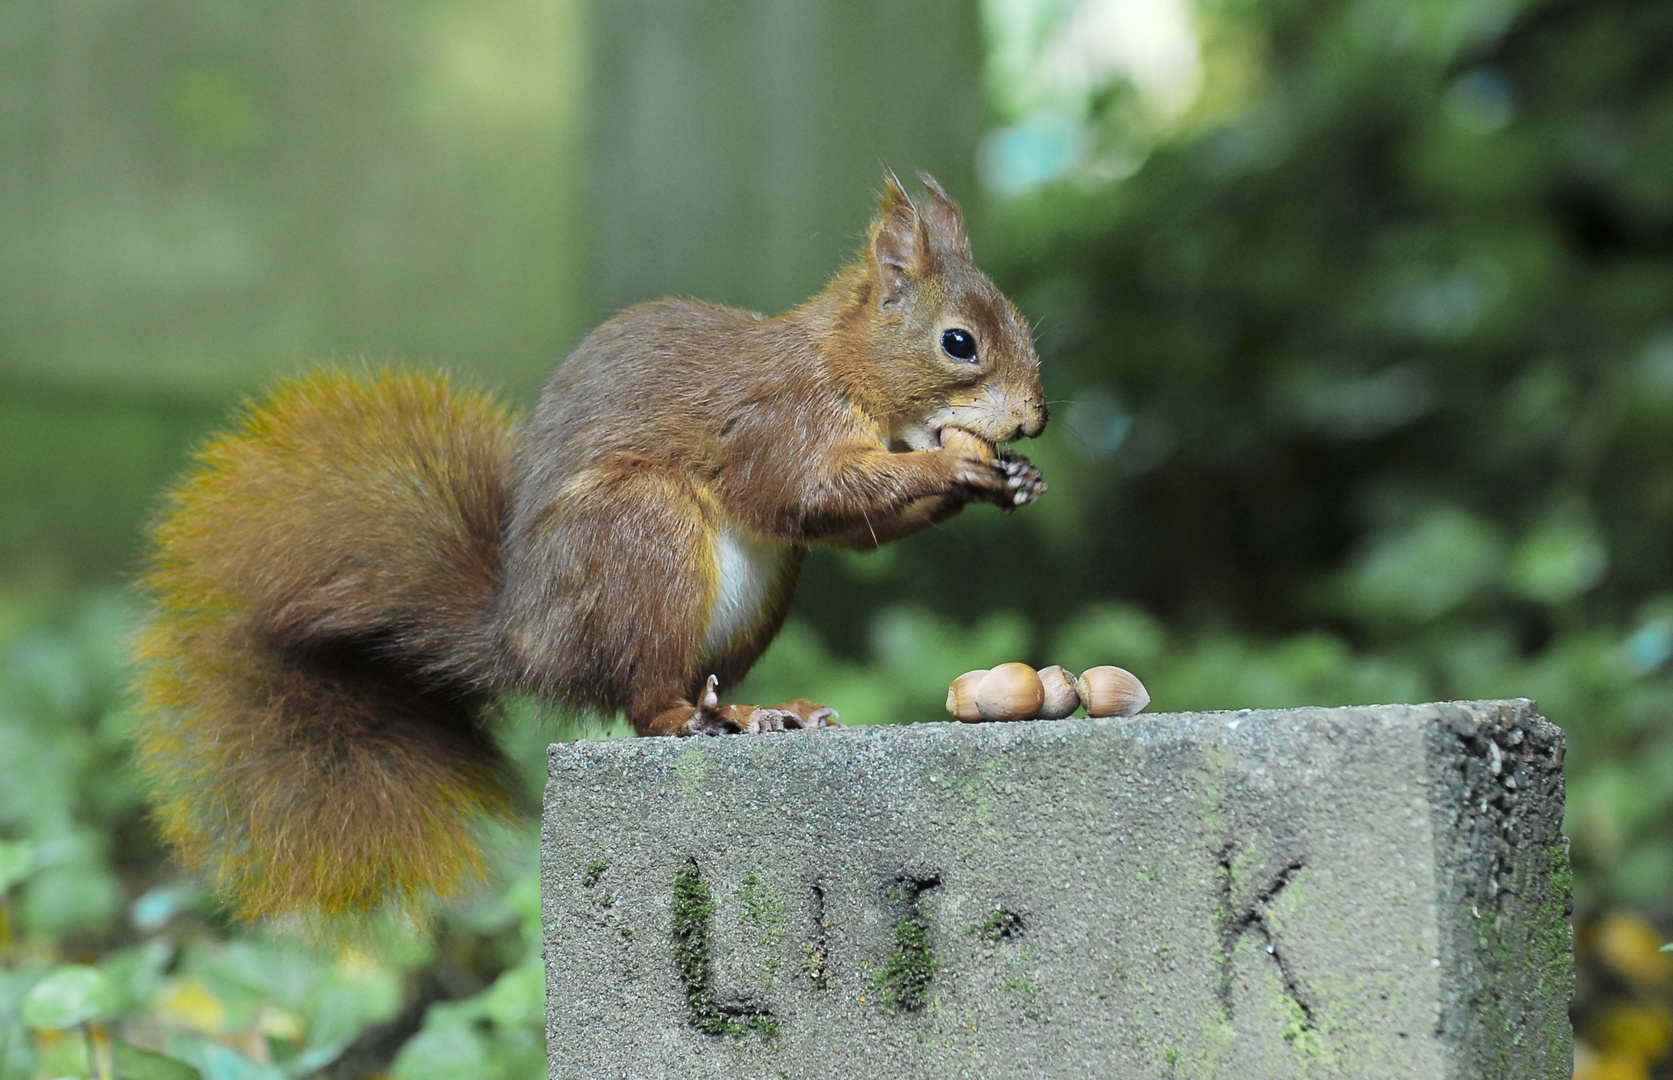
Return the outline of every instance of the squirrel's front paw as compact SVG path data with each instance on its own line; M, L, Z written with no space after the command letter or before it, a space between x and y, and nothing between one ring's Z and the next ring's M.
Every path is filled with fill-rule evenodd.
M974 500L990 502L1009 512L1019 506L1034 502L1048 489L1039 469L1024 456L1005 450L990 459L967 453L959 453L953 467L953 482L966 489Z
M1004 470L1007 500L999 504L1008 513L1020 506L1035 502L1049 488L1040 469L1022 455L1006 451L999 455L996 464Z

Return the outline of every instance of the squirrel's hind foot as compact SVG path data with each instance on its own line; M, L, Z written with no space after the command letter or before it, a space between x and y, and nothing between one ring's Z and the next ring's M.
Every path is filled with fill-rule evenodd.
M720 705L718 699L718 678L712 675L708 679L695 709L685 724L685 733L694 735L758 734L796 729L808 729L839 726L835 709L798 698L772 707L761 707L740 703Z
M838 722L839 713L832 708L812 702L806 699L794 699L760 711L784 714L786 728L809 729L844 726Z

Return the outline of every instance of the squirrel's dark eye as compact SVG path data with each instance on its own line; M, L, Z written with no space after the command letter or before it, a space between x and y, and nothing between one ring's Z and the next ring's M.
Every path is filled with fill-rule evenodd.
M945 330L941 338L942 348L950 357L965 361L973 361L976 357L976 343L974 337L969 331L959 328Z

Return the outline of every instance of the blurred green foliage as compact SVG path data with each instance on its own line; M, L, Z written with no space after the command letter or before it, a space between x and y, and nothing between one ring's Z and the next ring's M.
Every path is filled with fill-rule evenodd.
M1162 620L1175 636L1144 673L1161 708L1517 694L1532 697L1571 734L1571 828L1586 901L1661 906L1673 895L1673 703L1666 674L1667 609L1673 585L1673 397L1666 386L1673 318L1673 9L1654 3L1279 3L1206 5L1220 32L1260 59L1242 106L1163 141L1129 180L1084 191L1065 184L1007 208L997 274L1038 322L1052 395L1066 399L1054 455L1094 548L1041 546L1024 578L1046 610L1079 611L1086 593L1122 596ZM1224 655L1217 675L1186 660L1196 650ZM1277 665L1261 679L1246 663Z
M88 1076L99 1053L111 1054L118 1075L143 1080L271 1080L308 1075L359 1077L387 1072L400 1080L545 1076L544 973L540 955L540 899L532 830L503 838L491 888L445 914L434 927L382 926L348 940L308 943L284 928L229 927L202 889L171 870L148 830L129 757L124 645L138 614L128 598L103 596L56 615L29 603L0 608L0 1055L0 1077ZM512 738L528 744L542 736L534 726L514 722Z

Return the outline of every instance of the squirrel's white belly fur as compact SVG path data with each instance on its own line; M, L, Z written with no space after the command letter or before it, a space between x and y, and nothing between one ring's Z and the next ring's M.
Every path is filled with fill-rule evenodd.
M705 664L726 654L739 636L757 627L765 616L768 605L773 601L790 565L792 547L725 526L716 533L714 549L718 584L703 641L702 656Z

